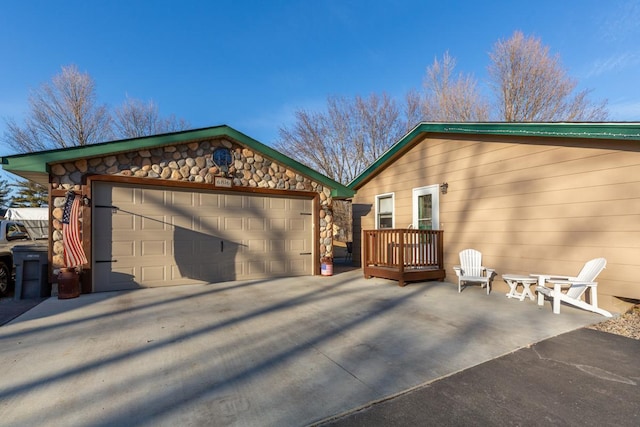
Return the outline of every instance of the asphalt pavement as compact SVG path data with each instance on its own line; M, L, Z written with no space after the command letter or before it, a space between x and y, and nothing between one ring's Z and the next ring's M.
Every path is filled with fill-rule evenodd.
M46 299L46 298L14 300L12 291L5 296L0 297L0 326L4 325L19 316L28 311Z
M640 341L596 330L582 328L546 340L395 396L319 423L323 426L344 427L367 426L532 426L543 425L566 426L640 426Z

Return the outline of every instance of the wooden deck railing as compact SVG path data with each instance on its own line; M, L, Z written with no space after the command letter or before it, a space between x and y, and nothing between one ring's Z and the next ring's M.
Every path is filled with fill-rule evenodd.
M443 230L387 229L380 230L363 230L362 235L362 264L365 277L380 277L398 280L401 287L406 281L425 280L443 280L445 276L443 261Z

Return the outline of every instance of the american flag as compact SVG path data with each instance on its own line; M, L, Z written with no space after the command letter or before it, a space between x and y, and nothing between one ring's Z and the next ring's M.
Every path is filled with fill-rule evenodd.
M80 209L80 197L76 197L75 193L68 193L63 212L63 234L64 260L66 267L76 267L87 263L87 259L82 245L82 241L80 235L79 215Z

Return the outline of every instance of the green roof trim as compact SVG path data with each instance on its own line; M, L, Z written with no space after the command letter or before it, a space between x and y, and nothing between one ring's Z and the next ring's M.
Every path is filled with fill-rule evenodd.
M113 155L124 152L137 151L171 145L186 143L193 140L197 140L220 137L227 137L288 167L331 189L333 198L346 198L351 197L356 193L349 188L339 183L262 143L226 125L212 127L144 137L52 150L12 155L2 157L2 166L4 170L29 179L46 177L48 183L49 165L57 163L67 162L83 159Z
M503 122L485 123L461 123L422 122L404 136L351 182L347 186L355 191L371 178L384 166L395 158L420 135L430 133L481 135L519 136L530 137L571 138L602 139L631 140L640 141L640 122L594 123L507 123Z

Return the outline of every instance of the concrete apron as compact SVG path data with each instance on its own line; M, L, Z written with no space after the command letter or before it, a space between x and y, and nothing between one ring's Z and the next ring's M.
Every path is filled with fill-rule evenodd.
M436 282L414 283L400 289L394 282L381 279L364 280L359 269L337 275L197 285L84 295L72 300L49 299L0 329L0 358L4 372L0 378L0 419L4 426L54 425L258 425L265 426L306 425L362 406L484 362L555 335L602 321L603 317L563 305L561 315L552 315L550 302L540 309L535 302L509 299L499 290L488 296L478 287L468 287L459 295L455 284Z

